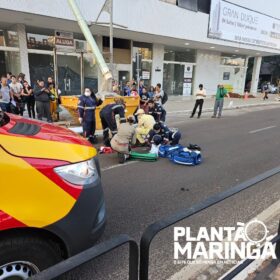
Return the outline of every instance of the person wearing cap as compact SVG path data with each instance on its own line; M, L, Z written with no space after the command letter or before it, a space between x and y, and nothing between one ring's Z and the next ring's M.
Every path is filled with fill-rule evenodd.
M145 140L147 135L149 132L153 127L155 123L153 116L144 113L146 112L142 109L138 109L138 110L135 115L138 117L138 125L136 129L136 137L140 144L145 144Z
M134 116L130 115L132 116L128 116L127 121L126 123L122 123L119 125L117 134L115 134L111 140L111 148L119 153L119 161L120 163L124 163L124 162L128 157L130 150L130 144L134 145L136 142L136 133L135 129L133 125L135 121L135 120Z
M199 84L199 88L196 93L196 100L195 105L194 107L191 115L190 118L194 118L193 117L195 114L198 107L199 107L198 117L196 118L200 118L202 112L203 102L204 104L204 99L206 96L206 92L204 88L203 90L203 84Z
M161 144L166 144L175 145L179 144L179 140L181 139L181 135L180 131L177 130L175 131L170 130L166 125L160 122L161 123L157 123L152 127L154 128L150 130L146 138L146 142L148 142L150 144L154 144L157 146Z
M103 137L104 145L106 146L110 146L109 131L110 130L113 136L117 133L117 128L116 115L119 115L120 119L120 123L122 123L126 122L125 113L125 103L123 99L121 98L117 98L119 99L115 99L115 103L109 104L102 108L100 112L100 117L102 125L103 131Z
M153 116L156 122L165 122L166 116L166 112L164 108L158 103L157 103L153 100L149 100L148 103L148 114Z

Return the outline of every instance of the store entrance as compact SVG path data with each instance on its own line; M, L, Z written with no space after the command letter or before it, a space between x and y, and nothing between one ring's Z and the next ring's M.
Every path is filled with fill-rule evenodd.
M34 53L29 53L29 64L31 81L32 85L35 85L37 80L41 78L45 81L50 76L57 80L57 85L63 95L80 95L84 91L84 87L89 87L96 92L98 88L98 70L91 54L68 52L70 53L54 52L50 51L48 54Z
M171 63L165 63L164 65L163 80L163 90L169 94L172 95L182 95L183 93L184 72L184 65Z

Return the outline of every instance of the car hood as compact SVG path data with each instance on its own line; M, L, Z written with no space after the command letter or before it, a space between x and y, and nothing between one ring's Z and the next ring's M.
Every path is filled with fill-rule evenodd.
M14 115L8 114L10 121L5 125L0 128L0 145L8 152L16 156L49 159L59 160L73 163L83 161L91 158L96 155L96 151L88 141L68 129L60 127L56 125L49 124L39 121L27 119Z

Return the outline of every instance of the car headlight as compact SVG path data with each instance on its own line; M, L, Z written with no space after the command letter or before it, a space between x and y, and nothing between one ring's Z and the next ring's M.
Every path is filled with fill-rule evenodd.
M91 159L86 161L78 163L62 166L54 168L54 171L61 177L65 180L73 184L78 185L83 185L92 183L98 176L98 172L95 164L94 159Z

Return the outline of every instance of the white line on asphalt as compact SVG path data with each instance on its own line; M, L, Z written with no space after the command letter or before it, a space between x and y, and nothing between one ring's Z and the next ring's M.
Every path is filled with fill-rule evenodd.
M251 134L266 130L277 127L275 126L270 126L268 127L267 127L255 130L249 131L250 134L251 132Z
M138 162L136 161L130 161L123 164L119 164L107 167L101 168L101 170L102 172L110 170L116 168L125 166Z

